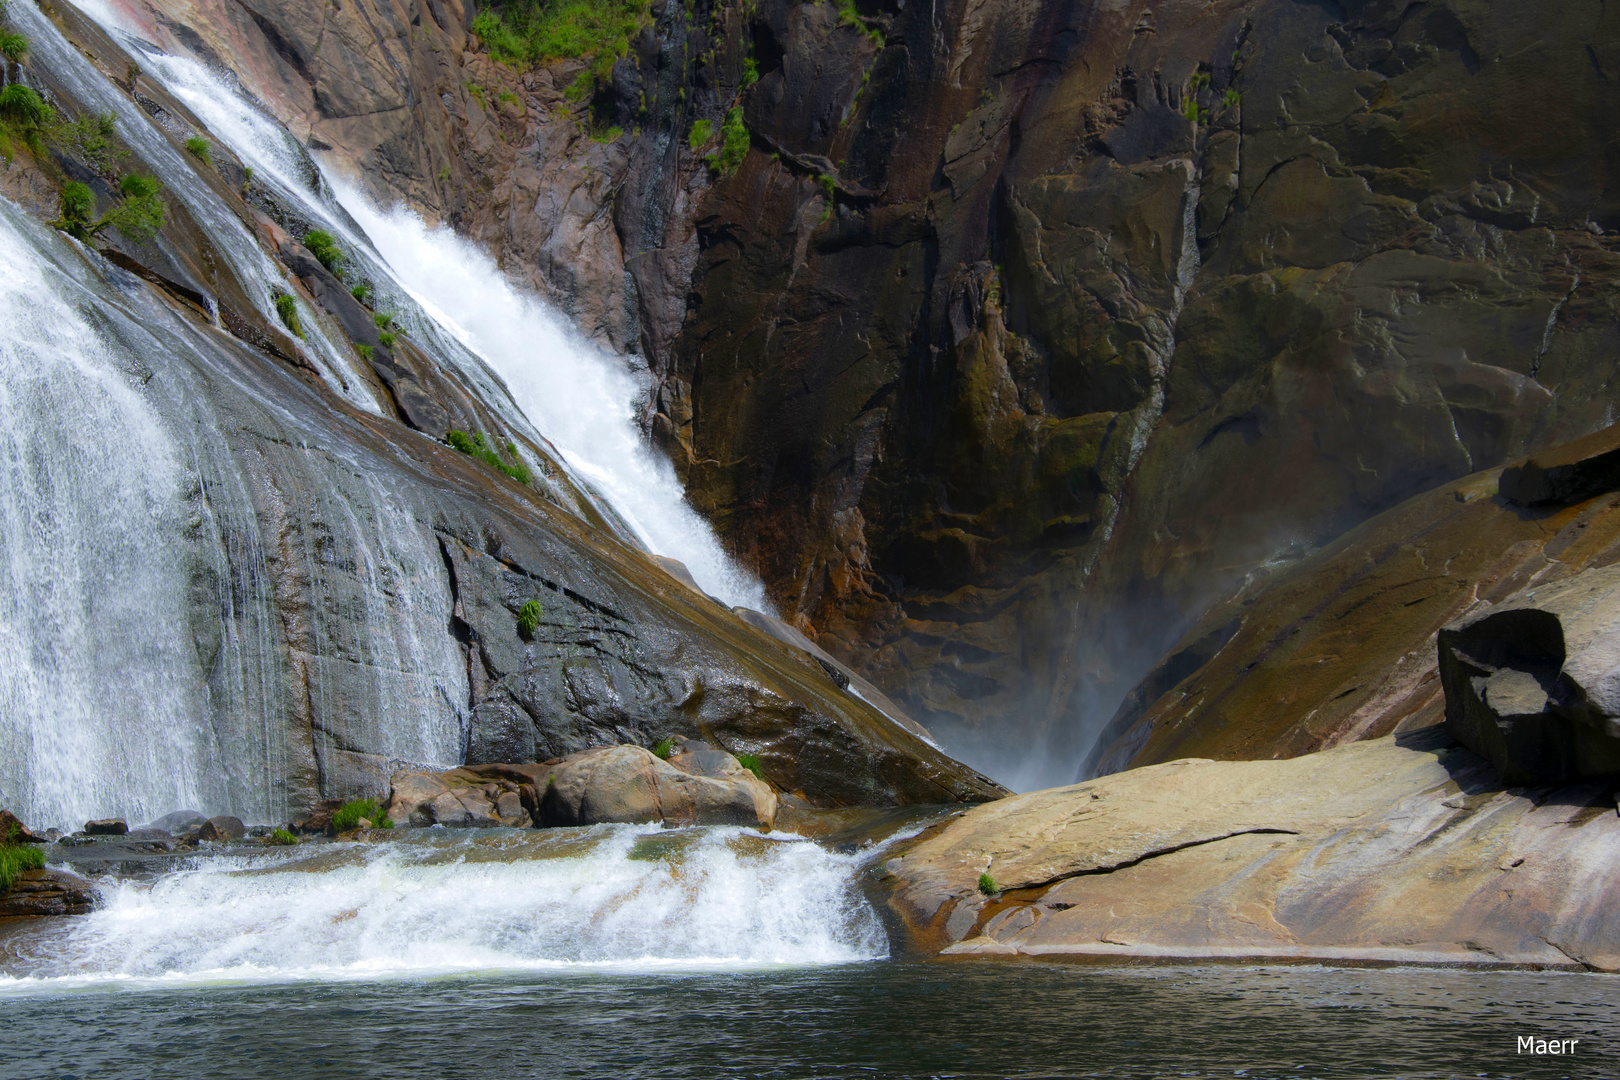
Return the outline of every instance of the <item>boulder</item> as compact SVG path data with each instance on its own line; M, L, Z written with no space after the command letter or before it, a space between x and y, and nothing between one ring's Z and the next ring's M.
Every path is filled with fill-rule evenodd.
M1503 789L1489 764L1433 728L1281 760L1234 762L1187 759L1132 770L1077 785L1019 795L967 811L887 864L895 889L890 901L915 945L930 952L984 956L1065 956L1094 959L1266 960L1516 966L1620 971L1620 879L1612 871L1620 852L1620 823L1607 785L1587 784L1531 793Z
M1505 784L1563 784L1582 780L1620 777L1620 565L1588 570L1562 582L1525 590L1499 604L1448 625L1438 636L1439 668L1445 695L1446 726L1456 739L1491 762Z
M246 830L242 821L234 816L217 816L204 821L197 829L197 839L211 841L237 840L245 836Z
M573 826L606 823L662 823L672 825L746 825L770 829L777 809L777 797L770 787L723 752L686 743L678 757L702 773L684 772L675 759L665 762L641 747L623 746L586 750L556 762L540 804L542 823L547 826Z
M545 783L546 766L497 764L434 772L396 774L387 808L388 817L398 825L427 826L437 824L452 827L529 827L534 824L539 799L535 780L538 775L540 786Z
M9 810L0 809L0 843L47 843L49 840L32 832L13 814Z
M120 836L128 834L129 828L126 820L118 818L87 821L83 830L85 834L93 836L103 835L114 836Z
M14 881L11 888L0 895L0 918L85 914L98 903L96 889L89 881L68 872L46 868L24 871Z
M1572 442L1535 455L1502 471L1498 493L1517 504L1526 507L1574 503L1603 492L1620 488L1620 425L1614 425Z
M142 828L146 830L156 830L173 835L190 831L199 827L207 820L206 816L196 810L177 810L149 823Z

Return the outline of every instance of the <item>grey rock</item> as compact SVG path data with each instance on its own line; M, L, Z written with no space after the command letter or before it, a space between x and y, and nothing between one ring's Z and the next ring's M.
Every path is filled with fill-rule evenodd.
M1458 740L1491 762L1507 784L1556 784L1620 776L1620 565L1586 571L1551 585L1525 590L1496 606L1449 624L1438 636L1440 678L1445 691L1447 727Z
M201 840L214 841L234 840L244 838L246 831L244 823L236 817L223 815L208 819L197 829L197 838Z
M123 836L130 831L126 820L119 818L111 818L85 822L84 831L87 836Z
M144 829L161 831L170 834L177 834L195 829L208 819L206 815L194 810L178 810L163 816L143 826Z

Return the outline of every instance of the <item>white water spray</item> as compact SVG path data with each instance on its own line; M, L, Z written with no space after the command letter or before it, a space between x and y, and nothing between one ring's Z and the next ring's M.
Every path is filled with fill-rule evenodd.
M631 970L736 968L844 963L885 957L888 946L875 914L853 885L861 856L836 854L807 841L727 827L651 832L637 826L600 826L589 829L465 835L434 828L379 845L329 845L255 857L212 859L149 883L107 882L103 908L20 949L29 959L0 977L0 995L58 990L77 985L157 985L401 977L577 968Z
M597 491L646 549L684 562L701 588L731 605L773 611L759 581L728 558L709 525L685 501L673 468L645 439L636 423L634 406L647 384L620 359L591 344L540 300L515 290L490 257L446 228L431 228L403 206L383 212L342 179L326 177L342 210L323 201L305 177L304 158L288 133L219 76L195 60L165 54L132 38L105 8L86 5L86 11L143 53L143 68L188 107L264 181L307 216L338 236L353 260L379 284L378 308L391 301L408 332L431 344L498 409L508 397L515 405L517 427L538 429L569 467Z

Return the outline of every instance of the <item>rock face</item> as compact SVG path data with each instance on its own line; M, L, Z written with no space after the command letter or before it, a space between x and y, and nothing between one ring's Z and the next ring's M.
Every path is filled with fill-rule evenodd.
M662 823L668 825L749 825L769 830L776 816L777 794L729 754L695 740L679 739L667 762L636 745L591 749L538 765L494 764L429 774L402 774L395 777L387 813L396 822L414 825L548 827L619 823Z
M1445 628L1439 635L1439 672L1446 699L1446 727L1459 741L1490 761L1508 784L1562 784L1620 776L1620 566L1590 570L1562 583L1525 590L1503 603Z
M1570 585L1579 596L1584 580L1607 581L1607 567L1620 555L1620 495L1606 491L1566 505L1551 504L1527 509L1497 494L1498 473L1481 473L1409 500L1305 558L1256 572L1233 596L1213 606L1128 697L1098 741L1081 777L1191 756L1231 759L1293 756L1350 741L1442 722L1447 710L1439 641L1447 625L1471 623L1516 604L1521 593ZM1600 459L1620 446L1620 429L1611 428L1558 454ZM1558 650L1543 638L1544 656ZM1592 613L1601 625L1601 604Z
M16 878L10 889L0 894L0 918L75 915L88 913L99 901L95 888L90 882L71 873L52 869L25 870Z
M1017 796L971 810L891 863L892 904L918 948L955 955L1061 955L1118 961L1139 958L1316 960L1620 970L1620 882L1611 871L1620 850L1620 822L1607 786L1590 784L1550 790L1503 790L1489 764L1434 731L1359 743L1285 761L1225 762L1183 759L1068 787ZM989 874L1000 891L992 897L979 890L980 874Z
M943 738L1010 746L1066 775L1118 703L1200 615L1252 572L1309 551L1420 492L1597 428L1613 414L1617 206L1606 137L1620 94L1592 43L1615 16L1597 0L1297 3L1293 0L1009 2L871 3L854 12L791 0L663 6L586 112L565 99L578 62L518 73L480 53L460 0L398 8L366 0L319 12L287 0L161 0L136 5L161 41L232 67L293 129L367 183L471 234L602 342L640 352L658 383L646 420L729 545L764 576L783 615ZM687 139L695 120L715 121L742 108L752 148L733 175L712 175ZM587 137L600 111L631 133L603 143Z
M545 761L589 748L686 734L758 756L771 783L825 805L951 802L999 797L1003 790L846 691L821 665L680 585L629 544L475 361L405 341L365 359L357 346L380 340L344 293L224 177L239 166L219 147L215 169L200 169L179 148L186 134L206 129L181 103L143 81L136 102L100 75L128 70L129 56L67 5L53 24L29 8L30 75L66 116L114 109L136 167L164 178L171 214L159 240L116 262L78 248L0 203L6 236L98 317L83 329L110 378L135 385L133 411L169 485L151 496L163 513L143 519L165 556L151 589L165 600L164 683L190 694L175 710L192 760L213 763L197 781L198 799L255 821L290 820L333 798L384 793L399 767ZM406 378L452 419L519 447L536 480L524 485L433 439L434 426L401 388ZM289 337L264 299L268 277L336 344L330 356ZM41 188L29 205L46 217L54 208L53 175L23 155L4 181ZM108 702L124 730L154 732L141 700ZM519 614L532 602L543 612L532 634L520 631ZM320 56L349 56L334 23ZM217 25L257 21L233 7ZM186 296L218 300L217 319Z

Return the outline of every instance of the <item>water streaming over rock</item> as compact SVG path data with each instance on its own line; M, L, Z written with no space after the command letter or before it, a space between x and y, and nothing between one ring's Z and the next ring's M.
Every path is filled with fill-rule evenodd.
M852 881L865 856L835 854L811 842L723 827L648 833L635 826L599 826L590 829L467 835L434 828L390 843L329 845L254 856L212 859L152 881L106 882L104 907L62 931L8 944L9 957L0 958L0 996L89 984L144 986L242 981L335 980L585 967L638 970L844 963L887 956L886 935Z

